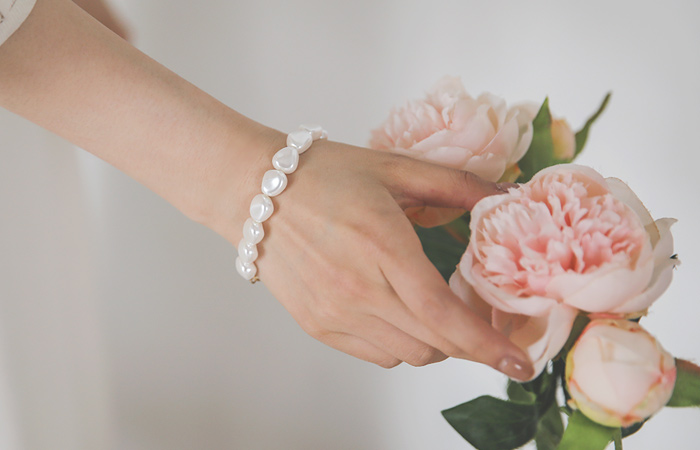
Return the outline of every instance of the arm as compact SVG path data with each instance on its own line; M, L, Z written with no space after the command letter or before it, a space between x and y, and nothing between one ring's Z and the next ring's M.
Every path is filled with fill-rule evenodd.
M125 172L162 196L192 218L203 222L214 202L231 197L235 186L219 186L222 190L212 198L213 191L203 194L199 189L212 182L217 185L225 174L239 181L247 167L253 167L255 155L242 149L261 147L271 131L243 117L149 58L108 31L99 23L68 0L39 0L25 23L0 48L0 105L67 139Z
M388 367L406 361L417 366L441 360L447 355L484 362L517 378L527 379L532 370L523 352L477 317L455 296L426 257L403 209L423 205L469 208L481 197L499 193L499 188L468 173L443 168L397 156L320 140L307 152L272 218L265 225L267 234L257 263L262 280L305 330L324 343L355 356ZM0 49L0 104L97 155L155 191L189 217L213 229L234 244L239 241L248 206L275 151L284 146L285 136L242 116L153 61L110 32L68 0L40 0L26 22Z
M129 40L129 33L127 28L119 18L115 14L109 6L104 0L73 0L73 2L79 6L90 15L123 39Z

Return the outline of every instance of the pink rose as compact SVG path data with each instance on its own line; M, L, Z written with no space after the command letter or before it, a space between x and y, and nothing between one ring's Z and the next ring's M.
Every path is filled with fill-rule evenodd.
M484 198L472 209L470 242L450 285L474 308L485 311L489 308L489 321L529 354L539 372L560 351L568 336L572 323L579 311L619 316L641 316L669 285L676 260L672 258L673 243L669 228L675 220L665 219L654 221L634 193L623 183L615 179L605 179L592 169L575 165L557 165L541 171L527 184L506 194ZM474 290L464 289L460 278Z
M374 149L390 151L444 166L472 172L487 180L496 181L524 155L532 140L532 121L537 111L537 106L523 105L508 108L504 100L487 92L474 99L465 90L459 78L445 77L428 93L425 99L410 102L404 107L392 112L384 125L373 131L369 146Z
M667 404L673 392L676 378L676 369L674 358L650 335L637 323L624 320L594 320L587 326L568 355L565 377L572 404L591 420L609 427L627 427L649 417Z

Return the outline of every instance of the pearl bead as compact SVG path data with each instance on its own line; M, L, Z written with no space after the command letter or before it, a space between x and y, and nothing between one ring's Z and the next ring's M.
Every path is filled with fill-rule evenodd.
M299 162L299 153L295 148L291 147L284 147L275 154L272 159L272 163L274 168L279 170L287 174L291 174L297 169Z
M258 256L258 251L256 245L248 242L244 239L239 242L238 249L239 259L245 264L249 264L254 262Z
M256 275L257 271L257 267L252 263L246 264L241 261L240 257L236 257L235 263L236 269L240 276L247 280L251 280Z
M270 197L273 197L283 192L286 187L288 182L287 177L284 172L277 170L268 170L263 177L261 189L264 194Z
M264 234L264 230L262 224L255 221L251 218L248 218L244 224L243 230L243 234L244 238L248 243L253 244L257 244L263 240Z
M257 222L261 223L268 219L272 214L274 210L273 204L271 200L267 195L263 194L257 194L253 199L250 205L250 214L252 219Z
M262 193L256 195L252 200L249 208L250 214L243 227L243 237L238 246L238 256L235 261L236 269L240 276L249 281L257 281L257 267L254 263L259 256L257 246L262 240L265 234L263 225L264 221L270 218L274 211L274 205L271 198L282 193L288 185L287 175L295 172L299 164L299 155L307 150L315 140L327 138L327 133L318 124L301 125L299 130L287 134L287 146L277 151L272 159L273 170L268 170L263 177L261 187Z
M306 151L311 145L313 141L313 137L311 132L304 130L298 130L292 132L288 134L287 139L287 146L295 148L300 154Z
M326 138L326 133L324 129L320 125L314 124L302 124L300 127L301 130L305 130L310 132L314 141L320 139Z

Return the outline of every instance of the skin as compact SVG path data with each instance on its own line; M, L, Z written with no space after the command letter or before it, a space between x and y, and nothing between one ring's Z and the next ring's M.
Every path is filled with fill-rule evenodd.
M130 40L130 33L128 28L112 10L107 3L101 0L73 0L73 2L113 32L122 38L128 41Z
M453 356L485 363L517 379L527 379L533 371L524 353L469 310L451 291L425 255L405 211L425 206L470 209L481 197L502 193L504 188L462 171L447 169L395 155L322 140L301 156L300 169L290 177L288 189L274 201L276 211L265 224L266 237L260 245L257 263L260 278L306 332L329 346L382 367L392 367L404 361L417 367ZM188 217L214 230L235 245L239 242L248 207L275 152L285 146L285 135L246 118L144 55L68 0L39 0L29 18L0 49L0 105L61 136L124 171L181 210ZM103 5L99 6L102 21L124 35L124 28L112 19L105 19ZM87 11L97 2L80 1Z

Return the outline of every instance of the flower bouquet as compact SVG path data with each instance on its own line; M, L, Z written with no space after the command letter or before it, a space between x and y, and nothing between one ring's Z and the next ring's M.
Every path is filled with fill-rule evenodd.
M526 352L535 367L535 378L524 383L509 380L506 400L485 395L442 412L453 428L476 448L484 450L514 449L534 440L538 449L604 449L613 441L616 449L622 448L622 439L638 431L649 418L663 407L700 407L700 366L672 356L639 323L671 282L674 269L680 262L674 251L670 229L675 219L654 219L631 189L619 179L605 178L590 168L571 163L585 146L590 128L606 107L611 94L576 134L564 119L552 118L547 98L541 106L528 103L507 107L505 101L491 94L471 98L457 78L444 78L422 99L393 111L386 123L372 133L370 146L474 173L491 181L520 183L503 194L484 198L470 211L436 208L419 208L406 212L415 223L425 251L452 289L472 310Z

